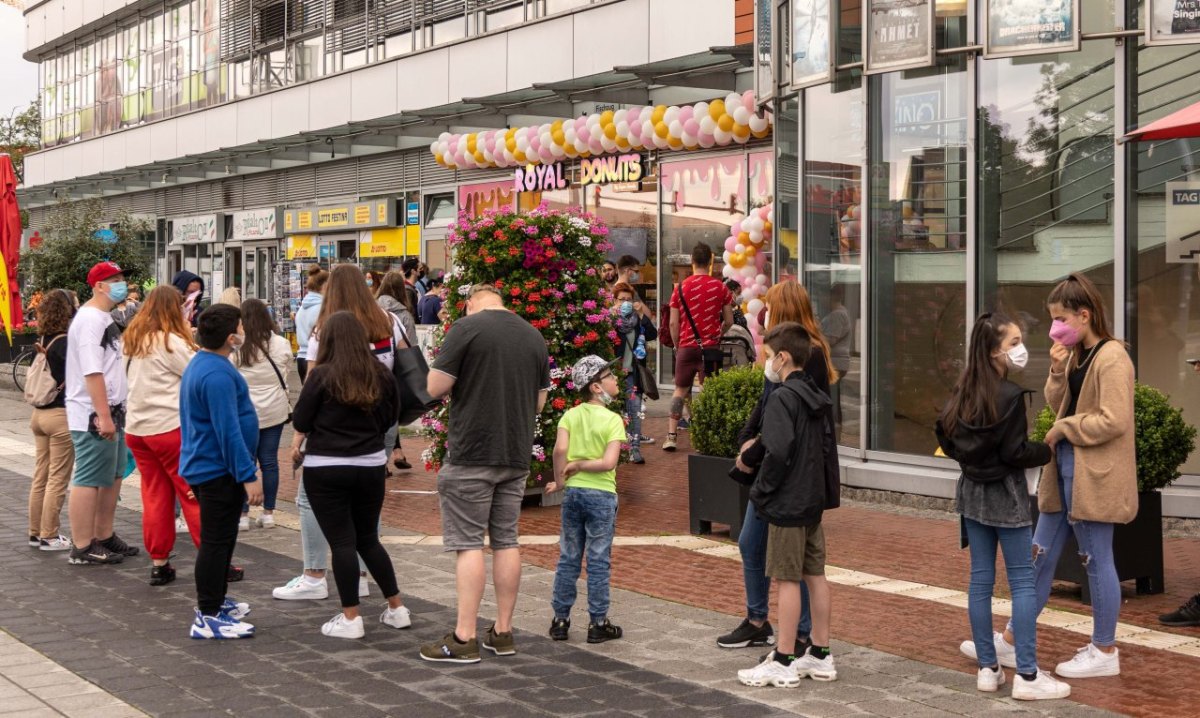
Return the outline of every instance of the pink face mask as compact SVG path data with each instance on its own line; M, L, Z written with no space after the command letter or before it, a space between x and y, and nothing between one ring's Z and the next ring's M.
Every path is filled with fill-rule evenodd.
M1077 330L1064 322L1060 320L1054 320L1048 335L1053 341L1066 347L1072 347L1078 343L1080 338Z

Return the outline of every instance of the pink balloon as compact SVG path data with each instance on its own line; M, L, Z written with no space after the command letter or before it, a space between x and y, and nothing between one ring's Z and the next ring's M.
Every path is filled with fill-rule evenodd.
M577 135L581 129L586 128L587 120L586 116L580 116L574 120L574 125Z
M731 236L726 239L724 246L726 250L730 252L734 252L737 244L738 243L736 237Z
M680 122L685 124L694 117L694 106L688 105L680 106L678 117L677 118ZM692 132L693 136L699 132Z
M539 156L544 164L551 164L555 162L555 157L551 151L548 147L543 147L539 152Z
M742 97L743 106L752 114L756 111L755 103L755 96L753 90L747 90Z
M466 165L466 156L464 151L460 150L455 152L453 159L455 164L460 167Z
M599 138L592 138L589 144L589 152L594 155L599 155L604 153L604 148Z
M763 271L766 261L766 257L764 253L756 253L754 258L755 262L755 266L759 271Z
M734 222L731 226L731 235L736 238L736 236L742 232L742 222L739 220Z
M642 107L634 107L627 110L625 119L629 124L632 127L638 124Z
M704 148L712 148L715 144L715 139L712 134L704 133L700 133L697 135L700 146Z
M541 141L540 136L535 134L530 138L529 143L530 149L535 153L539 152L541 148Z
M693 137L698 137L700 134L700 129L699 124L695 119L689 118L683 123L683 129L685 133ZM692 108L684 108L688 110Z

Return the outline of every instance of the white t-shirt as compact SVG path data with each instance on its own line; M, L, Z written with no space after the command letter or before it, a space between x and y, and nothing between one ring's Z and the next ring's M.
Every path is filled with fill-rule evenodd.
M127 379L122 357L121 332L110 314L93 307L84 306L79 309L69 328L65 386L65 399L69 430L74 431L87 431L90 416L95 410L85 382L86 375L103 374L109 406L124 404L128 395Z
M397 318L390 313L385 311L392 324L393 330L392 340L372 345L372 350L377 359L390 370L394 365L394 358L393 343L397 346L402 346L407 340L403 327ZM316 363L319 346L319 338L318 333L315 329L310 336L307 346L306 356L310 366Z

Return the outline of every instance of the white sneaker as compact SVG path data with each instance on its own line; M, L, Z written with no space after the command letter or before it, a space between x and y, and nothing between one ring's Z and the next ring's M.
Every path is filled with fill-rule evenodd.
M39 550L44 551L64 551L72 548L71 540L64 536L60 535L50 539L43 539L39 541Z
M980 668L977 675L977 690L983 692L997 692L1000 686L1004 686L1006 679L1005 674L1002 668L998 668L994 670L991 668Z
M1056 679L1046 672L1039 671L1036 678L1031 682L1018 675L1014 677L1012 691L1012 698L1016 700L1041 700L1064 699L1070 696L1071 690L1069 685Z
M1054 672L1065 678L1083 678L1117 676L1120 672L1119 661L1119 650L1114 647L1113 653L1104 653L1090 643L1086 646L1078 650L1074 658L1069 661L1058 664Z
M807 677L817 681L827 682L837 680L837 673L832 655L829 655L822 659L806 652L805 654L796 658L791 666L798 678Z
M321 631L323 635L332 637L350 639L359 639L365 635L364 624L361 615L352 620L346 619L345 615L340 612L322 626Z
M410 609L403 605L395 609L389 607L384 610L379 619L381 623L397 629L404 629L408 628L412 625Z
M185 518L181 515L176 518L175 523L175 529L176 533L185 533L189 531L189 529Z
M1006 642L1001 632L994 632L993 638L999 666L1016 669L1016 656L1015 647ZM962 641L960 648L960 652L967 657L973 660L978 661L976 648L973 640Z
M323 577L315 581L302 575L290 580L286 585L273 590L273 597L282 600L326 599L328 595L328 587L327 580Z
M738 670L738 680L744 685L755 687L773 686L778 687L793 688L799 685L800 680L794 669L796 662L789 666L785 666L774 660L775 652L771 651L761 663L752 669Z
M272 529L276 526L273 514L268 514L264 513L258 517L256 523L259 528L268 529Z
M250 523L248 515L241 515L243 516L239 519L238 528L239 531L246 531L250 529Z
M368 581L366 577L360 575L358 591L358 596L361 598L369 596L369 585Z

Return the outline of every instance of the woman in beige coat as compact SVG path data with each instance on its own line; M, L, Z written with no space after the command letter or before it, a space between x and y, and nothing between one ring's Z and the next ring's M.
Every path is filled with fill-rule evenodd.
M1059 664L1054 672L1065 678L1084 678L1120 675L1119 658L1115 635L1122 595L1112 551L1114 525L1131 522L1138 510L1134 420L1134 369L1124 343L1112 336L1103 298L1093 283L1082 274L1072 274L1052 291L1046 303L1053 322L1050 375L1044 388L1048 404L1056 410L1058 418L1044 440L1055 452L1055 459L1044 469L1039 487L1038 504L1040 513L1034 535L1035 578L1039 612L1048 600L1055 569L1067 539L1074 534L1087 573L1093 612L1092 640L1070 660ZM1001 662L1013 652L1011 627L995 638Z

